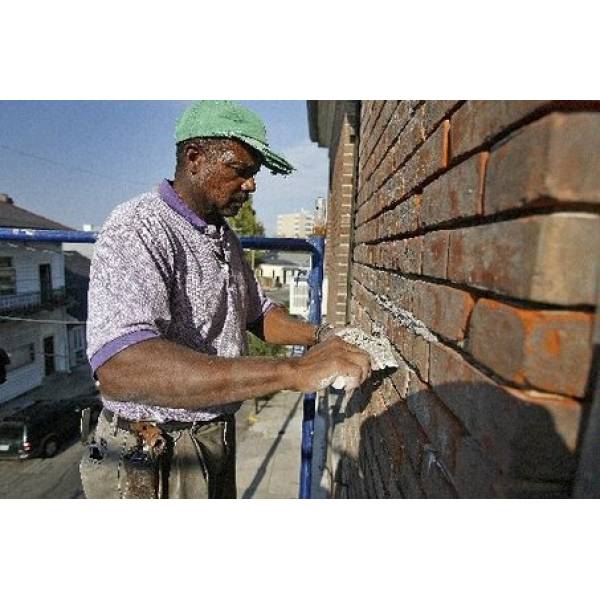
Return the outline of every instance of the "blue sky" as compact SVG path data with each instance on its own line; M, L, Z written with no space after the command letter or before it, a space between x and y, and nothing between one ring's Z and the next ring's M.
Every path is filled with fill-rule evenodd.
M154 186L164 177L172 177L175 162L173 134L175 120L190 102L184 101L0 101L0 192L10 194L16 205L79 229L83 223L101 224L116 205ZM240 101L265 119L271 147L285 155L298 170L286 179L263 170L258 174L254 206L269 235L274 235L277 214L312 208L317 196L325 196L327 188L327 151L309 141L305 101L283 101Z

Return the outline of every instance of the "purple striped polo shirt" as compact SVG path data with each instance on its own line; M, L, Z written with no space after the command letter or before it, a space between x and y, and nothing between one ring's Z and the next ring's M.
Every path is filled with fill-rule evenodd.
M155 191L141 195L117 207L111 214L98 237L92 262L88 298L87 349L90 365L94 371L118 352L141 341L161 337L209 355L237 357L247 353L246 328L274 305L266 298L244 256L239 239L229 227L207 224L185 205L168 181L164 180ZM173 420L189 422L210 420L222 414L236 412L240 402L197 410L175 409L103 398L104 406L126 419L162 422Z

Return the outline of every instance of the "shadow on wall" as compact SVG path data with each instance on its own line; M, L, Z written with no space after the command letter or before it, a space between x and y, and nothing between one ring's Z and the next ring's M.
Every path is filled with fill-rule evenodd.
M381 387L385 377L380 377L352 395L338 416L337 423L343 430L343 440L334 469L332 497L340 498L570 498L576 466L574 449L578 423L561 418L560 407L550 410L542 403L526 402L498 387L482 384L452 383L421 391L412 391L392 403Z

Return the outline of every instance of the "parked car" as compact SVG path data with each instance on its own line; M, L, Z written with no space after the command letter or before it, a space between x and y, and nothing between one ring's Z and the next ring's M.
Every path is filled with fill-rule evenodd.
M97 396L87 395L64 400L42 401L30 406L0 421L0 459L20 459L34 457L44 457L49 458L55 455L62 444L76 436L80 432L81 414L82 410L89 407L91 411L91 423L95 424L102 407L101 403Z

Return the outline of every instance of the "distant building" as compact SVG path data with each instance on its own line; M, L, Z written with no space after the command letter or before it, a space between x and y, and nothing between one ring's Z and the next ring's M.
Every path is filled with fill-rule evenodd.
M280 287L288 284L300 274L307 275L310 270L311 259L309 253L276 251L272 251L265 254L261 259L260 263L256 269L256 273L259 277L265 287Z
M70 348L75 339L85 343L85 327L77 323L78 319L68 314L69 298L65 291L65 257L60 243L0 242L0 345L9 354L10 362L7 368L7 380L0 388L0 403L13 399L40 385L45 377L57 371L69 371L79 361ZM5 194L0 194L0 227L36 229L69 230L66 226L16 206L11 198Z
M277 237L300 238L304 238L313 235L315 219L313 214L302 209L301 212L277 215Z

